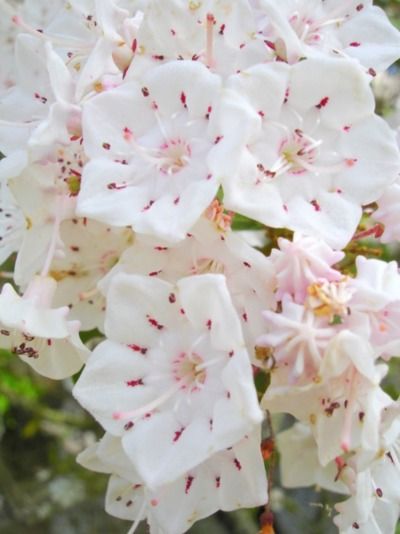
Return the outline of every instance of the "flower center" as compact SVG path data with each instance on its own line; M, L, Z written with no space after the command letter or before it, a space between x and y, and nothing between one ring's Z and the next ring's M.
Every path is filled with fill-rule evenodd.
M206 258L201 258L196 260L195 264L191 267L191 274L205 274L209 273L218 274L223 274L225 271L225 267L223 263L211 258L204 257Z
M308 45L316 45L323 41L324 38L323 31L325 27L335 25L339 26L347 19L344 17L334 17L329 19L316 21L311 17L306 15L302 15L298 12L294 12L288 20L294 31L302 42Z
M306 134L300 129L295 129L291 136L285 138L281 143L279 150L279 158L268 171L260 162L258 165L258 170L268 177L273 178L289 172L293 174L301 174L307 171L315 171L314 163L318 155L318 148L322 145L323 141L314 139Z
M348 305L353 295L353 293L348 286L346 277L340 281L336 282L318 282L313 284L308 287L308 295L307 304L316 316L327 316L332 321L339 324L350 313Z
M160 172L170 175L175 174L182 170L189 163L191 155L191 149L189 144L185 141L179 138L176 138L166 142L162 145L157 155L158 163L157 165Z
M204 384L206 380L206 369L203 363L203 359L198 354L193 352L188 354L189 353L182 352L173 362L173 366L172 370L175 381L182 384L181 389L187 389L188 387L192 388L192 392L195 389L200 389Z
M307 44L311 45L317 43L321 40L321 35L319 32L320 29L316 23L310 17L306 16L301 16L297 11L289 18L289 22L301 41Z

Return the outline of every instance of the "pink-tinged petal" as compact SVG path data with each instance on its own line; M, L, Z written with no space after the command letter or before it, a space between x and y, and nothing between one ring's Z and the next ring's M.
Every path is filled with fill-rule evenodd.
M343 259L345 253L333 250L325 243L321 240L295 233L292 242L283 238L278 239L279 250L274 248L270 256L276 272L277 281L277 287L276 298L279 300L287 293L291 294L296 302L303 303L307 295L307 289L309 285L323 279L330 281L339 281L342 273L330 267Z

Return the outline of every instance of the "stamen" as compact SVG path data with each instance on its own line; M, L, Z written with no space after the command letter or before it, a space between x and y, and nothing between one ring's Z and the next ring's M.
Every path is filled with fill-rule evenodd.
M134 534L139 524L144 518L144 513L147 506L147 502L145 498L143 498L143 503L133 524L130 529L129 528L128 534Z
M212 68L214 64L213 52L214 44L214 29L215 19L214 14L207 14L206 23L206 67Z
M79 293L79 300L81 301L88 300L95 296L99 293L99 289L97 288L92 288L94 289L90 290Z
M194 369L195 373L198 373L208 368L221 362L221 358L219 357L213 359L196 365Z
M345 406L345 417L341 437L341 447L344 452L349 452L351 447L351 443L352 427L354 408L357 397L357 385L358 373L356 368L353 366L350 372L348 390L349 394Z
M380 223L376 223L372 228L365 230L359 232L353 236L352 241L355 241L369 237L373 237L377 239L381 237L383 235L384 231L384 226Z
M157 408L168 400L178 391L184 386L186 385L184 380L180 380L160 396L149 403L135 410L128 412L115 412L112 416L114 420L118 420L137 419L156 409Z

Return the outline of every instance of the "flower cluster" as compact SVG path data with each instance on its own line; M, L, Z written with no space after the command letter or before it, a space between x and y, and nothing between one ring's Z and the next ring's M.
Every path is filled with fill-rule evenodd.
M371 80L400 56L400 36L373 1L297 0L76 0L14 4L0 1L6 46L0 78L0 204L0 261L16 253L12 284L5 284L0 295L0 344L47 378L64 379L83 369L72 393L103 427L105 436L77 458L87 468L111 475L105 505L108 513L134 522L130 532L145 518L154 534L182 534L196 521L217 511L266 505L268 486L260 444L265 411L290 413L300 422L278 436L285 485L316 484L350 495L336 507L339 532L393 532L400 507L399 472L399 406L380 387L391 357L400 353L400 276L395 263L358 256L355 270L339 268L349 245L370 234L386 243L400 238L400 155L394 131L375 112ZM257 227L269 241L255 244L234 229L238 217ZM103 340L91 351L80 341L79 332L93 329L102 333ZM270 384L260 403L253 378L256 373L270 374ZM14 53L8 44L15 39Z

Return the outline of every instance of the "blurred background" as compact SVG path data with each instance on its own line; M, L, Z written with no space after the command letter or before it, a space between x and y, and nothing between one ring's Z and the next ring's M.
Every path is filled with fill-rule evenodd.
M102 432L89 416L78 406L71 396L73 381L54 382L35 375L28 366L6 352L0 350L0 534L123 534L129 530L130 524L107 515L104 511L104 497L108 476L85 471L75 461L76 455L99 438ZM275 519L275 531L279 534L329 534L337 531L332 524L333 497L323 492L306 489L284 492L279 486L278 456L274 452L266 461L273 481L272 503ZM260 529L260 510L247 510L227 514L221 513L198 523L190 530L190 534L256 534ZM374 85L377 101L377 111L395 128L400 127L400 69L395 64L388 72L375 78ZM400 28L400 0L382 0L377 3L385 9L395 25ZM400 366L395 364L386 381L385 388L395 399L399 393ZM273 421L275 429L290 424L290 420L282 419ZM388 259L397 257L396 250L388 249L383 251ZM139 532L147 532L144 526ZM87 340L95 334L89 333ZM8 270L9 264L2 268Z

